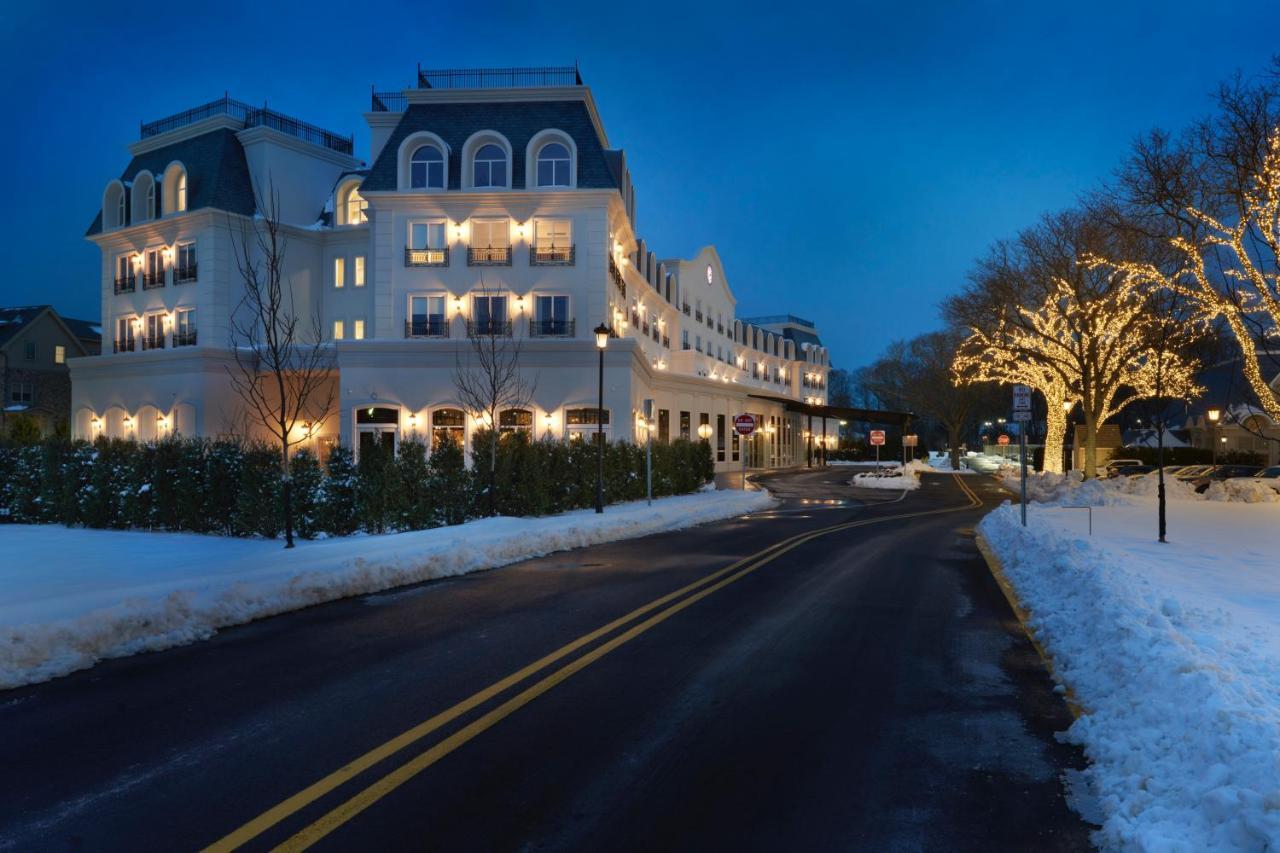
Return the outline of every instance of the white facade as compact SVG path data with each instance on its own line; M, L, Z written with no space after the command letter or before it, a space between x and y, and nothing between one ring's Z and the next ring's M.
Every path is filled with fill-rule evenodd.
M738 320L726 270L712 246L690 259L659 261L635 232L635 196L621 151L610 150L588 88L578 84L535 88L420 88L378 97L368 115L374 148L369 169L352 158L348 141L278 116L246 113L233 101L214 102L188 123L166 119L131 149L135 162L103 192L103 214L88 236L103 250L101 283L104 355L73 364L73 432L149 439L172 431L207 436L255 434L227 380L231 323L243 287L235 252L273 191L287 239L284 270L298 308L316 316L333 353L338 406L308 428L320 450L336 441L354 446L383 434L425 437L434 427L468 435L480 422L458 402L453 375L472 355L469 333L496 330L520 344L522 370L536 389L528 412L510 420L542 437L562 438L594 429L599 357L592 330L602 322L614 331L604 356L604 403L610 439L642 440L644 399L654 399L653 438L695 437L706 422L717 466L735 470L742 458L731 420L740 413L756 414L763 428L744 451L752 468L805 463L808 424L820 436L823 421L798 412L801 403L825 404L829 358L810 327L802 344L781 329Z

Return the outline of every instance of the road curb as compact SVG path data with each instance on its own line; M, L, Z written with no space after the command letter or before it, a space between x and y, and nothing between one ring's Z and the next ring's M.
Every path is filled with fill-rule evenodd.
M1014 588L1007 578L1000 560L982 533L975 530L975 541L979 551L1028 638L1056 682L1065 686L1064 698L1068 708L1074 719L1078 719L1086 713L1086 709L1076 700L1073 689L1058 675L1053 659L1040 642L1030 624L1031 613L1021 602Z

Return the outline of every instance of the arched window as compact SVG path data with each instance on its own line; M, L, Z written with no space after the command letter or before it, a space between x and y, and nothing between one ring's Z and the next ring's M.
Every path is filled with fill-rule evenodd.
M161 206L156 210L157 214L161 213L170 214L185 212L188 208L188 179L185 167L180 161L174 161L164 170L161 186Z
M524 432L531 435L533 424L533 412L526 409L508 409L499 412L499 429L500 433Z
M473 170L473 187L480 188L507 187L507 158L506 153L499 145L492 143L488 143L481 146L477 151L474 157Z
M152 181L147 187L144 211L147 218L154 218L155 214L155 185Z
M567 187L571 186L570 176L571 164L570 154L566 146L559 142L551 142L544 145L539 151L537 158L537 168L536 179L538 187Z
M585 438L598 441L597 436L602 434L607 441L610 430L610 409L604 409L602 424L599 417L599 409L595 407L566 408L565 417L566 432L571 440L581 440ZM599 429L603 425L603 434Z
M426 144L417 148L413 153L410 160L410 187L416 189L444 189L444 158L442 153L435 145Z
M368 203L358 191L359 181L351 181L341 186L338 192L336 202L337 224L342 225L356 225L367 221L367 211Z
M116 179L110 183L104 192L102 209L103 223L104 230L122 227L127 224L127 216L126 195L124 186Z
M175 191L176 200L175 211L180 212L187 210L187 178L185 170L178 175Z
M144 170L134 177L132 206L133 222L147 221L154 218L156 213L155 200L155 180L150 172Z
M465 448L465 428L466 416L462 410L451 408L441 408L432 412L432 445L433 449L439 446L440 442L446 440L453 441L460 448Z

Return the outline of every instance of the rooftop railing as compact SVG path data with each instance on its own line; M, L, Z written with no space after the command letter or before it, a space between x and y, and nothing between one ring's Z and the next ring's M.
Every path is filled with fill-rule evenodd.
M391 91L383 92L371 91L371 112L404 112L407 107L407 100L402 91Z
M284 114L271 110L265 106L258 107L223 96L222 98L161 119L141 124L140 137L145 139L219 115L227 115L242 121L245 127L267 127L319 146L351 156L354 149L353 137L340 135Z
M418 68L418 87L426 89L473 88L482 89L569 86L583 86L579 68L575 66L552 67L494 68L470 69L428 69Z

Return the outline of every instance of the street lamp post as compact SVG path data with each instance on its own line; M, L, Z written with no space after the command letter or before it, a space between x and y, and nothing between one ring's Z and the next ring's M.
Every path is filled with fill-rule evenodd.
M1213 453L1213 464L1217 465L1218 459L1218 449L1217 426L1222 412L1217 408L1211 408L1207 410L1206 416L1211 425L1211 442Z
M611 329L602 322L594 331L599 357L598 380L597 442L598 462L595 513L603 513L603 473L604 451L603 424L603 381L604 355Z
M1062 403L1064 415L1063 442L1064 466L1063 472L1064 474L1070 469L1070 458L1067 440L1070 424L1070 413L1074 407L1074 401L1065 401Z

